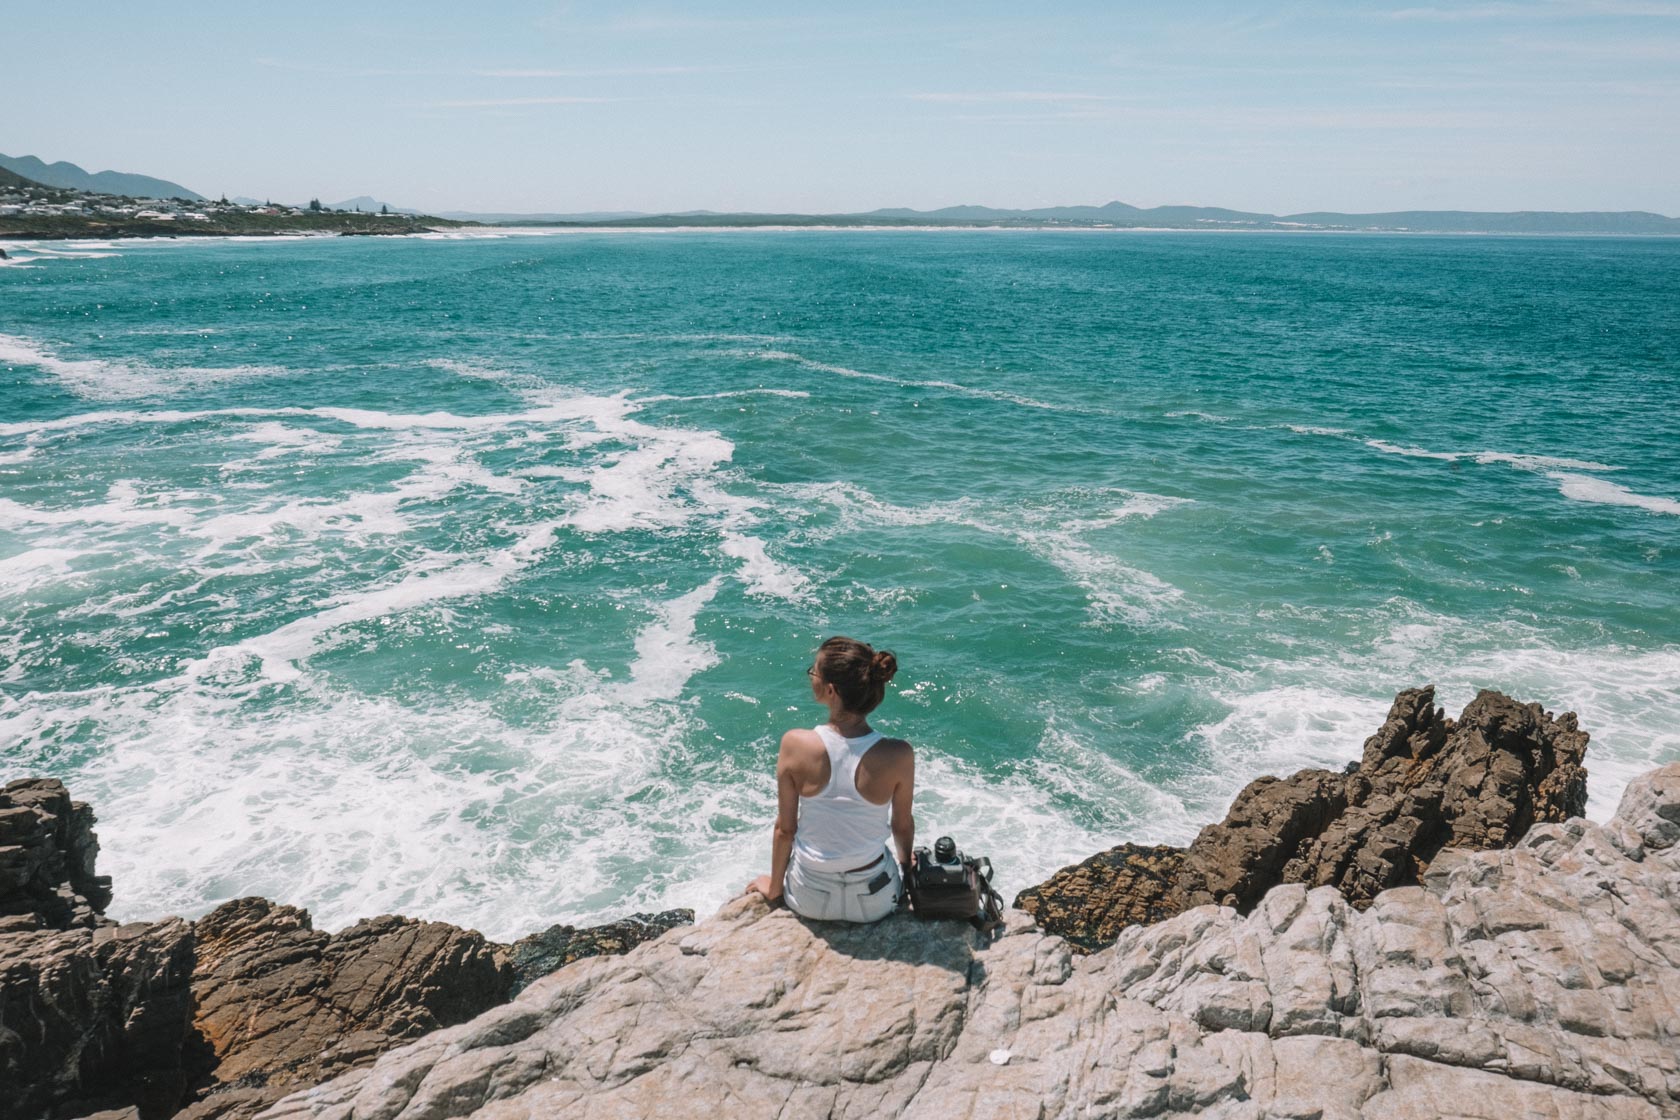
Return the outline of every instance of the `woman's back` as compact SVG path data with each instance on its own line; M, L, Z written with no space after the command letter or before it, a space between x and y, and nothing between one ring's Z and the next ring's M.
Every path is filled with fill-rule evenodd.
M859 764L884 738L877 730L849 739L827 723L814 729L826 750L829 773L828 781L816 794L800 796L794 854L811 868L821 870L848 870L879 856L890 838L891 798L875 804L860 791L857 782Z

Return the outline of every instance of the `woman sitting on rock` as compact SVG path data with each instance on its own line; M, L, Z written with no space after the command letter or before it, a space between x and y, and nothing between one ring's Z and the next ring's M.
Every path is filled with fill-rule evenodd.
M894 654L846 637L832 637L822 644L808 673L813 697L828 708L828 721L813 729L790 730L782 737L777 767L778 810L773 835L771 872L748 885L775 905L783 902L795 912L810 919L875 922L895 910L901 887L901 866L909 865L914 839L913 817L914 757L910 742L887 738L870 728L866 716L878 706L898 665ZM887 851L889 837L896 848L896 862Z

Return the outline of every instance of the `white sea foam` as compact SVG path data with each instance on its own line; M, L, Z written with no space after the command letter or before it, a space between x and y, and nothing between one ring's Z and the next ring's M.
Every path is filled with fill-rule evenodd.
M741 888L763 857L734 822L769 820L775 793L767 772L741 770L727 758L699 760L686 742L694 731L682 698L693 675L718 663L716 649L697 634L697 619L722 582L718 577L665 601L652 601L623 676L582 665L509 674L511 688L544 698L553 720L529 728L507 723L481 702L441 696L436 707L413 707L304 676L283 704L247 704L252 685L237 674L193 673L154 686L0 700L0 738L18 746L11 761L28 768L34 751L51 750L49 728L85 720L103 729L102 749L76 777L76 789L100 804L105 868L124 884L115 913L124 918L203 912L223 899L253 891L311 907L320 928L337 928L369 913L399 911L459 922L507 939L557 921L601 920L630 910L689 905L710 909ZM269 652L297 654L308 635L278 634L266 643Z
M718 663L715 646L694 639L698 613L716 596L722 577L712 577L706 584L659 607L656 620L643 628L635 639L636 658L630 668L630 678L612 691L614 699L640 705L658 701L677 701L694 675Z
M752 388L750 389L730 390L707 394L683 395L661 394L635 398L636 404L647 404L663 402L693 402L761 396L766 396L796 399L808 399L811 395L808 391L770 388Z
M1344 437L1350 434L1346 429L1308 425L1286 424L1286 428L1299 434L1332 437Z
M48 547L38 547L0 560L0 596L15 595L47 583L56 582L70 573L70 562L82 555L79 550Z
M1606 472L1621 470L1621 468L1592 461L1527 454L1514 454L1490 451L1480 451L1473 454L1474 460L1481 465L1499 463L1509 465L1522 470L1540 472L1555 470Z
M1641 494L1613 482L1578 472L1616 472L1622 467L1595 461L1541 455L1487 451L1465 452L1442 452L1396 445L1376 438L1363 441L1369 446L1389 454L1449 461L1470 460L1481 465L1503 465L1527 472L1543 474L1559 484L1559 491L1564 497L1581 502L1638 508L1656 513L1680 515L1680 501L1666 497Z
M617 436L637 441L628 451L605 456L606 464L590 468L586 477L588 491L574 498L568 524L584 533L620 532L631 529L670 528L687 522L703 510L696 504L683 501L678 491L696 476L710 471L733 456L733 444L715 433L659 428L625 420L608 424L596 423L599 436Z
M1680 500L1637 493L1608 480L1591 476L1561 472L1546 472L1548 477L1558 482L1560 491L1566 498L1587 503L1634 507L1657 513L1680 516Z
M1440 452L1414 447L1399 445L1380 439L1368 439L1364 441L1366 445L1384 453L1408 457L1431 459L1447 461L1455 461L1463 457L1459 453Z
M803 573L770 557L762 540L745 534L726 532L719 548L725 556L742 561L736 574L751 594L793 601L810 599L810 581Z
M1017 542L1060 570L1086 596L1091 624L1101 626L1121 624L1139 627L1181 628L1178 617L1189 610L1181 590L1088 540L1089 535L1134 518L1147 518L1191 502L1185 498L1116 489L1082 494L1036 506L990 509L969 498L909 507L883 502L865 489L850 483L782 486L781 492L795 496L802 505L818 501L838 508L849 531L867 525L914 526L940 524L961 525ZM1071 511L1105 500L1116 503L1098 515L1075 517Z
M199 516L192 508L169 504L173 501L196 497L185 493L173 493L157 496L142 494L134 480L120 480L109 487L104 501L92 505L55 509L28 506L10 499L0 498L0 527L113 525L122 526L151 525L167 525L183 528L191 526Z
M1015 393L978 388L940 379L909 379L858 370L814 360L794 352L774 349L725 351L731 356L778 362L788 362L810 370L827 373L842 377L896 385L901 387L934 389L974 398L994 400L1041 410L1108 413L1106 410L1053 404Z
M282 683L295 681L302 675L298 663L338 643L344 628L438 602L482 595L498 588L505 580L540 557L553 543L557 522L544 522L525 527L516 543L474 559L441 565L433 558L410 565L402 579L383 586L340 594L325 609L286 624L267 634L210 650L204 658L187 660L181 667L184 676L194 679L237 672L253 658L269 680Z
M274 366L246 365L227 367L161 367L141 362L122 362L103 359L67 359L59 357L40 342L23 337L0 333L0 362L35 367L51 373L71 392L90 399L115 400L163 395L186 388L231 380L271 375L286 372Z

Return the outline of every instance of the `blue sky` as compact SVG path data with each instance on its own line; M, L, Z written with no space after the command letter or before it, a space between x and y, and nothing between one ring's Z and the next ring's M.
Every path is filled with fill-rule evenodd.
M169 177L203 193L331 200L364 193L418 208L526 211L721 209L843 211L892 206L1192 203L1269 211L1410 209L1645 209L1680 216L1680 0L1492 0L1478 3L878 4L745 3L677 6L540 2L158 5L4 2L8 110L0 119L0 151Z

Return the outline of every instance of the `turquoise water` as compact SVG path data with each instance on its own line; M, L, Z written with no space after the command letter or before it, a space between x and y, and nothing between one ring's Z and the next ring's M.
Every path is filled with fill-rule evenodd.
M0 778L49 772L95 804L121 918L196 912L251 892L310 907L326 929L384 910L450 920L503 936L645 908L716 905L767 865L775 743L785 727L817 722L802 673L818 640L845 632L894 648L903 668L876 722L918 744L920 825L990 854L1009 892L1119 839L1185 842L1253 776L1355 759L1397 689L1433 681L1454 714L1482 686L1579 712L1590 731L1591 814L1604 817L1630 775L1680 755L1680 242L1628 240L868 231L759 231L22 246L0 276Z

